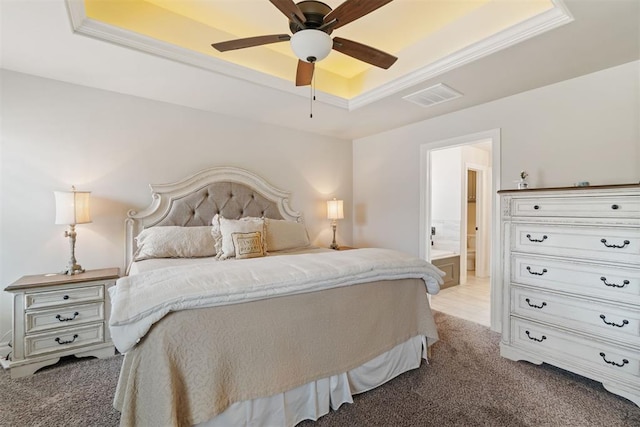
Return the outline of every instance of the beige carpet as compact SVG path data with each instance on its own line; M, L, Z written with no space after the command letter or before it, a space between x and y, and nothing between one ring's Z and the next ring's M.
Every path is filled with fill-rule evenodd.
M600 384L546 365L536 366L523 362L513 362L499 357L499 336L485 327L436 312L441 341L434 346L431 364L409 372L372 391L356 396L354 404L346 405L315 422L305 421L299 426L479 426L640 426L640 408L628 401L605 391ZM20 427L25 426L117 426L119 418L111 403L117 380L121 356L105 360L72 358L40 371L32 377L11 380L6 372L0 373L0 426Z

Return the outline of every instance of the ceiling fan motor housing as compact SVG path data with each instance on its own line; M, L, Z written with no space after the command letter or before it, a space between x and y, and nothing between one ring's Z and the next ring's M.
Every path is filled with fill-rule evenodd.
M307 20L303 23L305 27L301 27L298 23L293 20L290 20L289 27L293 35L300 30L318 28L324 24L324 18L328 13L332 11L331 7L319 1L311 0L306 0L297 3L297 6L304 15ZM330 26L320 30L330 34L332 30Z

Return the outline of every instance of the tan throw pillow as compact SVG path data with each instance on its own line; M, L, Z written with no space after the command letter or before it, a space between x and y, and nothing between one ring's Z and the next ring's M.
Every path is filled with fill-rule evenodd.
M235 251L235 259L242 259L260 257L264 256L262 241L262 232L249 232L245 233L235 232L232 235L232 239Z
M277 220L265 218L266 244L266 251L271 252L306 247L310 245L308 234L304 224L292 221L282 220Z
M133 260L138 261L154 258L181 258L204 257L216 255L214 238L211 233L211 226L179 227L181 226L158 226L145 229L136 237L136 241L138 248Z

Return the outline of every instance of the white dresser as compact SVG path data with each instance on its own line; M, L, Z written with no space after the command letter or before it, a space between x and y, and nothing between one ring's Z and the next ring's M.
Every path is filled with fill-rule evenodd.
M108 320L110 313L110 302L107 291L109 287L114 286L119 273L119 268L106 268L69 276L62 274L25 276L4 289L13 294L13 326L12 353L8 360L3 358L0 362L4 368L10 368L12 378L30 375L42 367L56 363L61 356L74 355L78 357L94 356L100 358L112 357L116 352L110 337L108 326Z
M504 293L503 333L501 344L501 355L512 360L526 360L536 364L547 363L601 382L609 391L627 398L640 406L640 184L625 185L501 191L503 273Z

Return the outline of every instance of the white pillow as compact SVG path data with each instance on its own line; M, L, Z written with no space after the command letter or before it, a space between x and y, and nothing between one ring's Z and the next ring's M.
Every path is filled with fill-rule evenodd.
M220 230L222 243L221 250L217 256L221 259L227 259L235 256L235 249L232 237L232 233L237 233L260 232L263 250L265 246L264 241L264 222L262 218L247 217L236 220L232 220L219 216Z
M308 234L304 224L292 221L271 219L265 218L266 240L266 249L270 252L305 247L309 246L310 242Z
M257 232L241 233L236 232L232 233L232 238L235 250L235 255L236 259L245 259L265 256L262 240L262 233L258 231Z
M144 229L136 238L138 248L134 257L135 261L153 258L181 258L204 257L216 255L215 246L215 242L211 233L211 226L182 227L178 226L158 226Z

